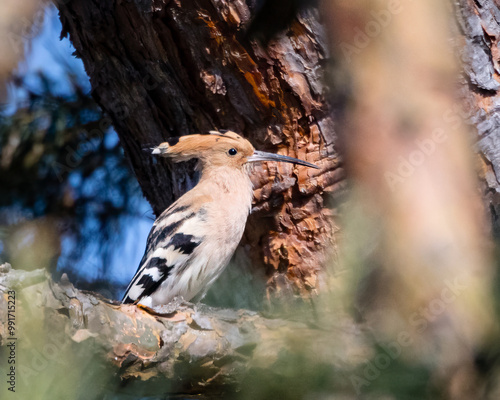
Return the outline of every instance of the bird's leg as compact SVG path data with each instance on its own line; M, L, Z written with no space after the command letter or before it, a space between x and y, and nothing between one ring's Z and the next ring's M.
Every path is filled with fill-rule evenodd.
M139 303L140 304L136 304L138 308L139 308L148 313L153 315L157 314L153 309L147 306L143 305Z

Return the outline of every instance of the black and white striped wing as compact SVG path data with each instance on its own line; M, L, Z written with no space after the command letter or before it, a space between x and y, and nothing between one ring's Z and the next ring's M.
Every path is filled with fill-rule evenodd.
M172 274L174 270L182 270L192 260L194 251L203 239L195 234L198 216L187 207L176 207L175 205L168 209L156 220L148 237L146 250L135 275L128 287L123 298L122 303L136 303L145 297L151 296Z

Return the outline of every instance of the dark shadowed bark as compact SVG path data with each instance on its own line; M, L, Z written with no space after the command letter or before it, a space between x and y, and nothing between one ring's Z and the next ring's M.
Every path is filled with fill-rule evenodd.
M217 129L229 129L242 133L259 149L285 154L317 163L322 170L316 171L288 166L265 165L255 170L255 208L244 238L245 247L256 265L264 266L270 278L270 288L277 288L279 281L304 295L316 287L318 271L325 259L325 248L332 248L334 227L325 204L325 194L335 191L343 177L339 161L334 151L335 135L322 77L326 56L325 37L315 9L304 11L292 24L289 30L270 42L267 48L246 39L243 33L255 10L255 2L214 0L118 2L117 1L60 1L59 6L64 35L69 36L90 77L94 97L111 118L144 193L157 215L193 184L192 166L168 165L166 161L156 160L140 149L172 137Z
M500 144L499 136L500 118L500 54L498 46L500 41L500 6L497 2L490 0L475 1L471 0L461 0L457 8L458 19L465 42L462 57L464 64L465 83L463 93L464 97L467 101L464 117L471 120L477 130L477 149L480 155L479 161L484 185L484 196L491 214L494 232L497 239L500 234Z

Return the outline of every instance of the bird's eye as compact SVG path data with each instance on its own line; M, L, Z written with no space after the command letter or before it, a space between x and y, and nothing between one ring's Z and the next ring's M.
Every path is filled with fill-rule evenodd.
M228 154L231 156L232 156L236 155L238 151L234 148L232 148L228 150Z

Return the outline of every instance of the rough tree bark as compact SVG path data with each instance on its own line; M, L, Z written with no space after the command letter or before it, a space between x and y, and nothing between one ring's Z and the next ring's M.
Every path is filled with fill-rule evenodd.
M490 0L460 0L457 9L457 14L464 40L463 56L465 81L463 93L467 106L463 117L471 120L477 130L477 149L479 153L484 189L483 195L490 211L494 234L498 238L500 234L500 142L498 138L498 131L500 124L500 55L498 46L500 39L500 6L497 2Z
M326 54L325 38L316 10L304 11L293 23L290 30L271 42L267 48L244 38L244 28L250 21L255 8L255 1L198 0L178 1L70 1L58 2L64 35L69 36L90 77L94 97L111 119L144 193L157 215L193 184L192 165L172 167L163 161L155 161L141 150L144 146L161 142L170 137L217 129L229 129L243 133L259 149L286 154L317 163L322 170L295 169L291 166L265 165L256 169L254 215L250 220L243 241L248 254L256 266L267 268L270 289L288 288L303 295L316 288L318 272L325 259L325 249L333 248L335 226L325 205L325 193L332 193L342 184L343 174L340 162L334 151L335 135L331 118L331 109L326 100L322 72Z

